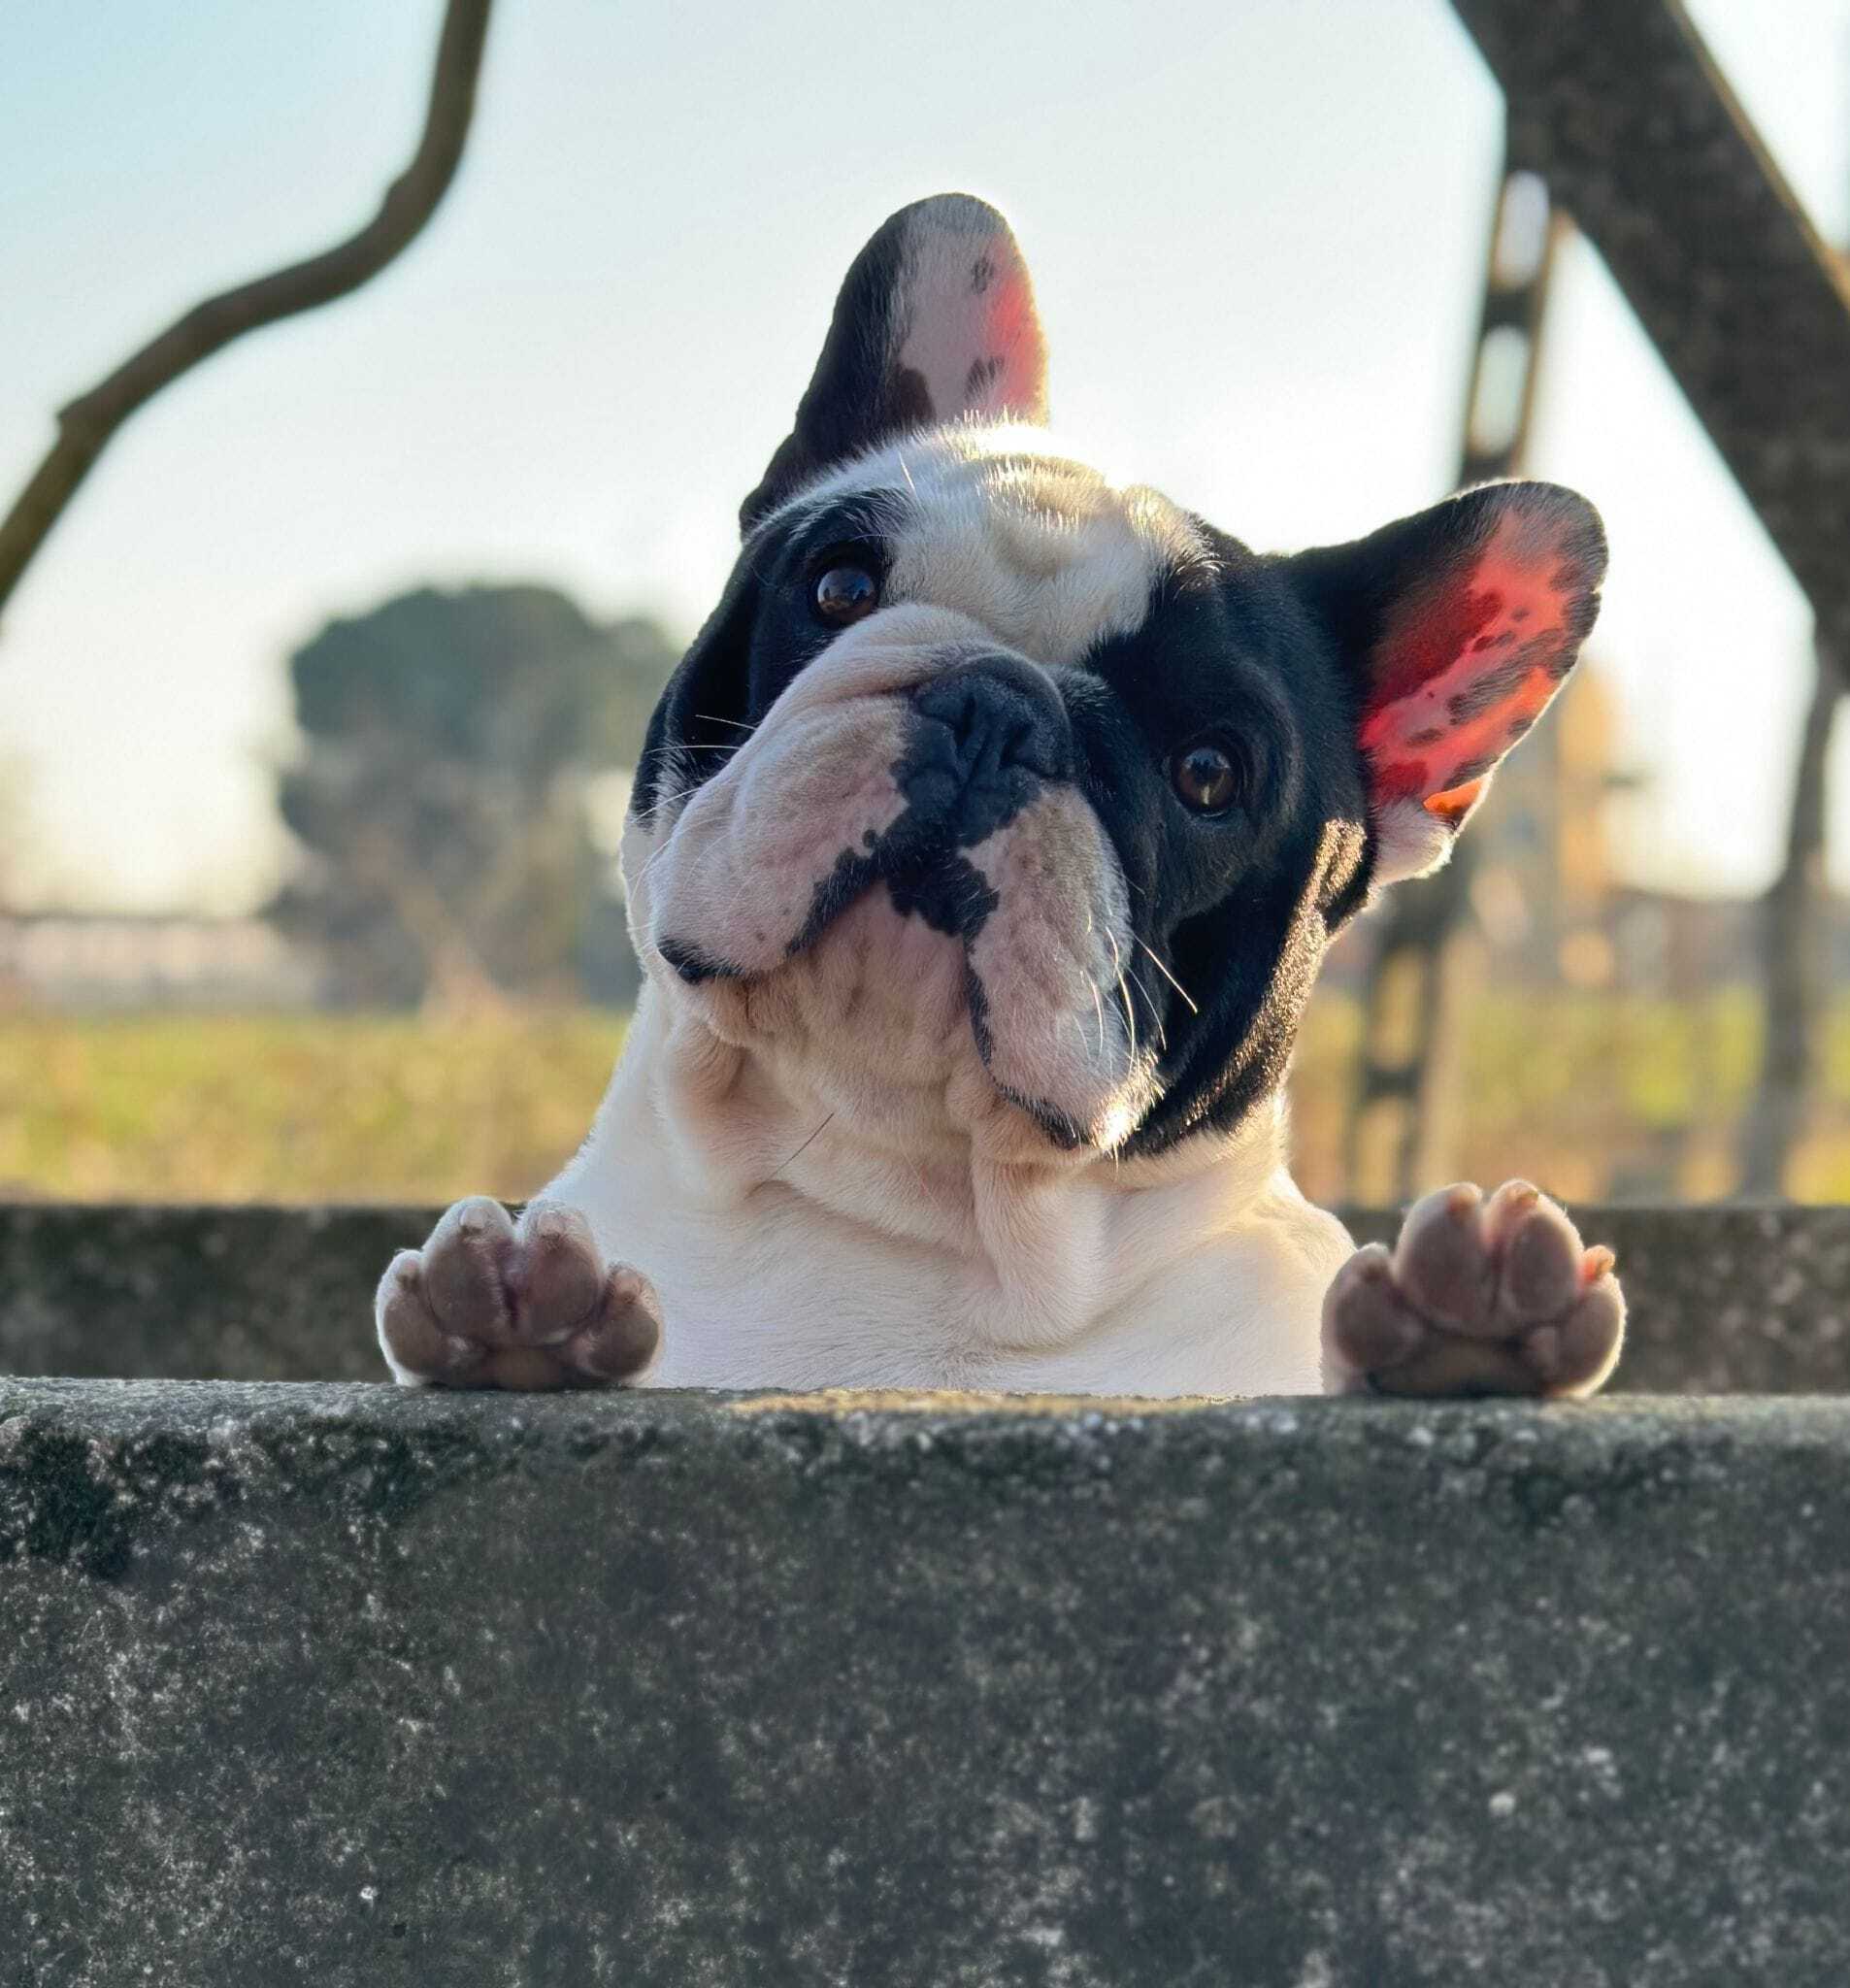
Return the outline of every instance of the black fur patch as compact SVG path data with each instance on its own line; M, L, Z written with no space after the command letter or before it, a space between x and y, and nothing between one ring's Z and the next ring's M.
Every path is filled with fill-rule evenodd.
M930 928L969 943L976 937L1001 902L998 894L967 857L954 856L911 876L896 877L888 882L889 899L901 916L918 915Z
M833 922L867 891L884 884L894 908L901 917L916 915L935 930L971 942L1001 901L978 870L959 850L981 842L1030 799L1040 780L1028 775L1021 789L1002 796L980 793L966 807L969 790L946 767L940 746L943 727L921 717L915 728L921 744L891 770L908 805L882 835L868 831L861 847L842 849L828 876L817 885L805 923L786 948L793 957L814 944Z

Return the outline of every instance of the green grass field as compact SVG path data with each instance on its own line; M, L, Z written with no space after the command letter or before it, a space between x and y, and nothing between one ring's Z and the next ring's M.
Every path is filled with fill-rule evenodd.
M582 1139L622 1036L622 1018L606 1012L530 1012L460 1022L390 1017L152 1015L96 1019L25 1013L0 1014L0 1195L17 1198L439 1202L479 1190L518 1198L538 1187ZM1485 1179L1526 1173L1565 1195L1717 1196L1730 1190L1732 1143L1757 1057L1757 1015L1747 996L1724 995L1694 1007L1615 998L1494 992L1478 1002L1452 1109L1448 1173ZM1298 1174L1307 1191L1324 1200L1342 1196L1341 1111L1359 1030L1354 1006L1333 995L1314 1007L1293 1083ZM1804 1200L1850 1199L1850 1005L1833 1018L1822 1097L1791 1186Z

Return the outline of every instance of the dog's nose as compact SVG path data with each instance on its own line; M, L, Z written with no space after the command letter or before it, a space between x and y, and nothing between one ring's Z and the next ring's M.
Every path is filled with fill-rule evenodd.
M954 665L914 692L914 708L929 721L921 771L967 829L980 834L992 815L1020 807L1035 779L1055 780L1068 777L1071 761L1071 736L1066 712L1055 686L1043 671L1020 658L985 654Z

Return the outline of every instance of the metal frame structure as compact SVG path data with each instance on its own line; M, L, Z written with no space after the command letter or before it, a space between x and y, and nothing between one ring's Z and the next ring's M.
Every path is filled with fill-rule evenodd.
M1819 234L1677 0L1452 0L1505 95L1508 170L1536 172L1599 250L1630 306L1805 593L1816 614L1819 679L1800 745L1785 864L1766 901L1766 1045L1758 1096L1742 1143L1742 1185L1747 1192L1776 1193L1812 1087L1821 983L1815 942L1824 875L1824 756L1850 652L1850 267ZM1395 1176L1364 1183L1398 1199L1410 1191L1426 1130L1436 1063L1415 1051L1397 1073L1365 1066L1357 1112L1385 1098L1401 1110ZM1435 898L1420 923L1427 1001L1437 1004L1444 944L1463 905L1462 887L1443 878L1416 887Z

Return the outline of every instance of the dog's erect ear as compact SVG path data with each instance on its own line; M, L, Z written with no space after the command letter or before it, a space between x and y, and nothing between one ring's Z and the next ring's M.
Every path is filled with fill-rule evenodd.
M1541 482L1511 482L1473 489L1347 546L1315 549L1285 562L1305 601L1340 646L1356 677L1360 746L1376 845L1375 878L1383 883L1431 872L1448 859L1458 829L1479 802L1500 760L1536 721L1572 668L1597 613L1607 550L1598 513L1573 491Z
M1045 352L1025 263L1006 220L986 203L967 195L945 194L909 205L888 219L855 259L840 292L828 337L791 434L777 449L762 480L741 508L744 531L809 480L891 435L967 415L1042 423L1045 418Z

